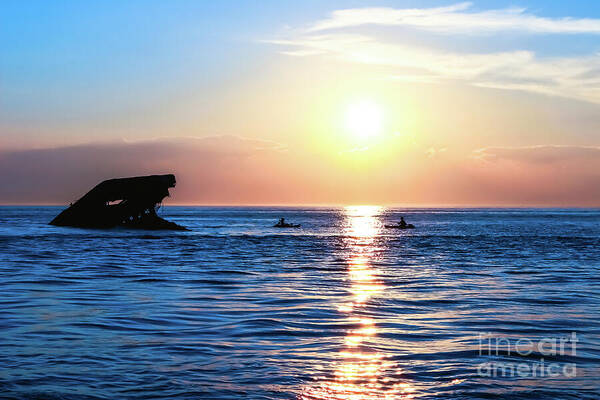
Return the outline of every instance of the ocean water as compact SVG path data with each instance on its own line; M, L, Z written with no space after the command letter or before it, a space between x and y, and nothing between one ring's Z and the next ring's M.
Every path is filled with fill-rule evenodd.
M0 207L0 397L30 399L355 399L600 399L600 210L580 209L390 209L364 206L343 208L245 208L165 207L161 215L192 230L188 232L149 232L118 229L103 231L47 226L60 207ZM400 214L418 229L396 232L383 226L399 219ZM278 229L271 227L280 216L303 225L300 229Z

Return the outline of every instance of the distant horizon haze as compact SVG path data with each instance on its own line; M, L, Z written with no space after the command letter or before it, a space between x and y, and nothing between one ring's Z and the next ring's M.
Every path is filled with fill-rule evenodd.
M142 175L174 173L178 182L165 204L246 205L342 205L359 204L472 207L489 206L500 207L513 206L592 207L600 205L600 148L567 146L540 146L523 149L495 148L481 149L465 154L448 150L435 155L425 152L407 152L399 159L393 146L385 144L361 151L330 155L318 154L306 149L292 150L280 143L229 136L214 136L205 138L172 138L143 141L103 143L30 150L0 151L0 204L68 204L82 196L94 186L106 179Z

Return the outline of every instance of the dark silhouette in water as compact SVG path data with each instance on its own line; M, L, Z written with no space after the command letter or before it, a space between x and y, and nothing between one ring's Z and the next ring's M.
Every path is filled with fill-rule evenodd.
M138 229L161 230L187 230L186 228L157 216L156 211L164 198L169 196L169 188L175 187L176 182L174 174L113 179L103 181L61 213L50 222L51 225L90 228L111 228L119 226Z
M386 228L401 229L413 229L416 227L412 224L407 224L403 217L402 216L400 220L397 224L391 225L385 225Z
M274 227L281 228L298 228L302 225L298 224L293 224L287 223L285 222L285 218L280 218L278 222L274 225Z

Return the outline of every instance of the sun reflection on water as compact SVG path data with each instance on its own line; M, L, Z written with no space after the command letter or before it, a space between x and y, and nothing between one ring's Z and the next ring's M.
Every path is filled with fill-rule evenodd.
M356 206L346 208L346 221L345 238L350 251L347 274L350 282L351 299L339 307L338 311L346 314L350 323L356 326L348 331L344 340L344 348L338 354L339 359L336 363L332 376L323 378L315 384L304 389L301 395L301 400L333 400L342 399L359 400L412 398L414 388L409 384L400 380L401 369L384 354L375 350L369 346L369 341L375 338L378 332L375 319L365 316L365 308L369 300L381 294L385 288L378 276L379 272L371 263L377 252L376 240L382 225L378 217L382 211L382 207L370 206Z

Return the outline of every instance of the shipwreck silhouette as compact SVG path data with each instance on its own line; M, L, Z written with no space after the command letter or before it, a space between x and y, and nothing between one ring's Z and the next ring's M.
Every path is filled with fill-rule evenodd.
M169 188L175 187L176 182L174 174L112 179L103 181L53 219L50 223L51 225L103 229L121 226L129 228L156 230L188 230L182 226L159 217L156 212L165 197L169 197Z

